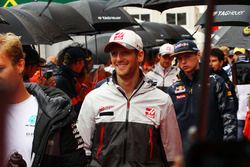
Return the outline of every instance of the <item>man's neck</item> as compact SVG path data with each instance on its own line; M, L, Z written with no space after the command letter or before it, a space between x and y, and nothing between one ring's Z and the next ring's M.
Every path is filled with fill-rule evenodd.
M135 89L136 89L140 82L141 80L140 73L138 70L138 74L137 72L133 77L128 78L124 78L117 76L117 81L118 83L125 92L125 93L127 97L127 98L131 98L130 97Z
M24 84L20 84L15 93L14 93L15 95L12 99L10 96L11 100L10 102L13 104L19 103L26 100L26 99L30 97L30 95L26 88L25 88Z
M193 78L193 73L195 72L190 73L186 73L185 71L185 75L186 75L188 79L192 80Z
M168 69L172 66L171 65L167 67L163 67L159 62L159 66L164 70Z

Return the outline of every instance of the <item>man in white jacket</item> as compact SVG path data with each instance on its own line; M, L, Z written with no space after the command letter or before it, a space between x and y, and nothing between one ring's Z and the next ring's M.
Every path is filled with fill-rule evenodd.
M146 74L147 77L151 79L155 82L157 82L157 87L161 89L166 92L167 92L168 87L173 84L176 80L176 75L178 74L179 70L177 67L171 65L174 58L174 57L170 55L174 53L174 46L168 43L163 45L162 45L159 50L159 62L155 65L154 69Z
M78 119L77 127L84 141L84 147L87 153L92 152L91 167L133 167L137 166L146 167L162 167L173 164L176 157L182 154L182 146L178 124L176 118L175 111L170 96L158 89L151 80L147 79L139 68L140 64L143 60L144 56L142 40L137 34L130 30L122 30L114 32L105 48L105 52L110 52L111 60L115 68L112 77L110 78L98 88L89 93L86 97L82 105Z

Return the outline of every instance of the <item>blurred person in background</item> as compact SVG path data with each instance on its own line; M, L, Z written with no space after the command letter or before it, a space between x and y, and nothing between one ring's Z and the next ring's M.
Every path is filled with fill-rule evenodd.
M28 45L23 45L23 50L25 58L25 68L23 74L23 80L26 82L31 82L47 86L51 86L55 87L56 83L54 78L53 77L49 78L44 77L43 73L42 72L42 66L43 68L46 62L44 59L40 58L40 57L37 51L30 46Z
M230 64L230 66L233 62L233 57L234 53L233 55L233 50L229 50L228 55L228 64Z
M245 52L246 54L246 49L244 48L236 48L238 47L234 48L234 49L229 51L228 56L229 60L228 58L228 65L222 68L225 70L229 77L232 82L232 67L235 62L244 61L246 61L246 57Z
M233 50L229 50L228 55L228 64L222 68L224 69L222 70L226 70L225 71L227 74L230 80L232 81L232 67L234 60L234 55Z
M227 90L227 95L229 100L233 102L228 104L233 104L232 107L235 113L237 113L238 109L239 101L238 103L238 98L236 94L235 86L231 80L229 78L227 74L223 68L222 69L224 62L224 54L220 49L216 48L212 48L211 50L210 57L210 64L209 62L211 72L212 74L216 74L223 78L225 82Z
M223 52L224 56L224 58L223 61L224 59L223 66L223 67L228 65L228 53L230 49L230 48L226 46L222 46L218 48Z
M85 59L86 53L82 46L78 45L70 45L58 53L58 57L61 62L60 65L58 72L55 74L56 86L58 88L65 92L71 99L71 101L74 106L76 111L79 112L81 105L82 102L87 92L88 87L87 89L86 85L81 82L78 82L77 78L79 78L83 69L84 69L85 65Z
M53 55L51 55L47 57L45 68L46 70L50 70L55 74L58 70L57 60L57 56Z
M246 49L244 48L240 48L236 47L235 49L234 47L233 54L234 52L233 59L233 63L238 61L239 57L239 56L243 56L244 58L246 51Z
M150 61L143 61L142 66L142 67L144 74L146 74L151 71L154 67L155 63L154 65L154 62Z
M168 43L166 44L165 44L160 47L158 57L159 57L159 61L150 72L149 72L145 75L152 80L157 83L157 87L166 92L167 92L168 87L173 84L176 80L176 75L178 74L179 70L177 67L173 66L172 67L172 62L174 58L174 57L170 56L174 53L174 45Z
M58 166L63 167L82 167L84 164L84 152L81 146L75 137L74 130L71 125L76 116L68 96L60 90L55 88L42 86L30 83L24 83L23 78L23 74L25 67L25 58L19 37L11 33L4 34L0 34L0 88L3 88L7 96L5 96L5 102L9 105L7 109L5 123L5 134L3 135L5 139L5 151L2 155L4 156L4 163L6 164L14 152L18 152L23 158L25 160L28 167L54 167ZM17 166L19 165L12 161L12 166Z
M57 65L57 56L53 55L49 55L51 56L48 56L46 62L47 60L47 64Z
M23 78L25 82L29 82L31 77L38 71L41 69L40 64L41 64L40 57L37 51L30 46L28 45L24 45L23 47L23 51L25 55L24 54L25 58L25 68L23 76Z

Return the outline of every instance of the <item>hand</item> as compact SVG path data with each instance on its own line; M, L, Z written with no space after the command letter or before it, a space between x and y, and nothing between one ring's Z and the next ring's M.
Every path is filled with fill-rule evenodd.
M57 87L56 86L56 81L54 77L51 77L45 81L45 86Z
M49 77L51 78L47 79L43 77L39 77L37 81L38 84L41 85L52 87L55 87L56 85L56 81L54 77Z

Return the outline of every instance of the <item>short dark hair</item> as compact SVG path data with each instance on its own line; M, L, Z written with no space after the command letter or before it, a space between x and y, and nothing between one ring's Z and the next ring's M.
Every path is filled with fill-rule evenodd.
M57 56L58 58L58 64L59 66L63 64L66 65L70 65L82 59L82 60L86 60L85 59L87 56L86 50L80 45L71 45L67 47L60 51Z
M219 61L224 61L224 55L223 51L218 48L212 48L210 54L212 56L217 57Z
M23 45L22 48L23 46L23 51L25 55L25 66L32 65L39 65L40 61L40 56L38 52L33 48L29 45Z

